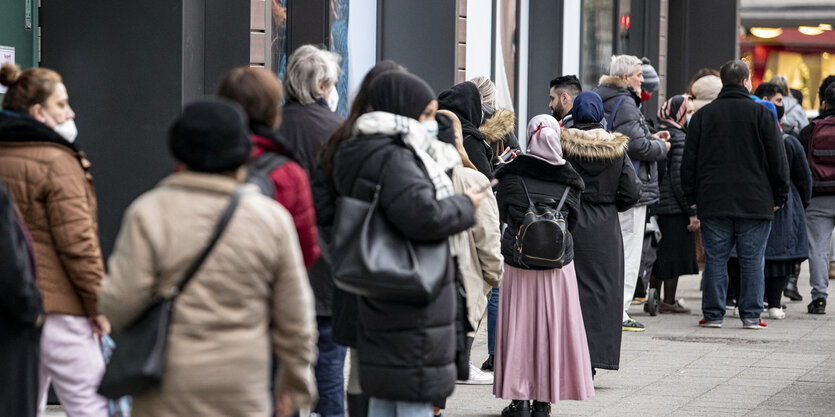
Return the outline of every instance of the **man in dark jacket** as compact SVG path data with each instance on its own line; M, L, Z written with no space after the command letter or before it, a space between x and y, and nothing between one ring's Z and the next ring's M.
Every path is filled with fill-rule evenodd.
M309 45L305 45L298 48L289 58L284 83L287 102L283 109L283 119L277 135L285 146L286 153L303 167L315 185L322 175L316 158L320 148L345 119L330 109L327 100L335 85L339 75L338 56L328 51ZM319 339L317 345L319 356L316 367L316 375L319 398L314 411L323 416L344 416L344 361L347 348L337 345L332 338L332 301L334 288L328 261L327 245L329 241L329 229L320 227L318 231L322 257L307 270L315 297ZM314 201L319 194L314 191Z
M644 331L644 326L629 317L627 310L632 300L639 275L646 221L647 206L657 203L659 196L657 161L663 161L670 146L668 132L664 131L652 134L639 108L641 101L639 94L643 80L642 61L634 56L623 55L613 57L610 67L610 75L602 77L596 91L603 98L605 119L608 123L608 130L620 132L629 138L628 154L642 184L640 201L632 208L619 214L624 250L623 331Z
M807 311L812 314L825 314L825 310L829 283L827 266L830 262L830 253L832 242L832 232L835 227L835 191L826 190L813 186L812 197L806 211L806 224L809 243L809 266L812 301L808 306ZM830 124L835 115L835 82L831 82L823 91L820 116L814 120L800 132L799 139L808 156L809 144L813 137L816 125L828 120ZM821 129L817 132L818 136L831 135L832 129Z
M704 318L699 322L702 327L721 327L725 311L725 300L728 286L727 261L735 242L741 270L741 280L738 308L745 329L762 329L766 323L759 318L763 309L764 277L763 269L766 244L774 214L786 201L789 188L788 164L782 138L773 114L765 107L750 99L751 79L747 64L735 59L723 65L720 72L723 87L715 101L699 110L692 118L687 131L682 169L682 184L686 198L698 211L706 257L704 274L702 308Z
M576 75L566 75L564 76L559 76L550 81L549 100L549 107L552 111L553 117L559 121L562 127L567 128L572 128L574 123L571 112L575 98L582 92L582 86Z

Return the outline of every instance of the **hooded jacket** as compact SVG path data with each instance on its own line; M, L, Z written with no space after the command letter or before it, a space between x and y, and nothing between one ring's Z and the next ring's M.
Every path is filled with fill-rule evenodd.
M699 218L719 217L770 220L774 217L773 207L783 205L786 201L789 189L789 170L784 144L773 113L768 108L751 100L747 89L738 85L728 85L723 87L717 99L694 114L687 129L682 166L682 185L689 205L696 204Z
M476 127L481 124L482 116L482 110L480 92L474 83L468 81L456 85L442 92L438 97L439 109L449 110L456 114L462 124L463 138L463 145L471 161L479 171L489 179L493 179L493 152L486 140L486 136Z
M32 237L36 264L37 284L42 294L45 313L51 313L93 317L97 315L97 295L104 272L98 235L97 208L92 176L89 171L91 164L77 146L66 141L52 129L27 115L0 111L0 181L5 182Z
M783 97L783 104L785 112L785 121L782 125L785 133L796 137L800 134L801 130L809 124L809 121L801 104L794 97L787 95Z
M575 128L562 128L561 133L561 142L565 157L582 177L585 187L580 199L584 202L603 204L615 204L618 211L624 211L632 207L639 201L641 190L641 184L634 172L634 168L626 155L629 138L622 134L617 132L610 133L601 128L582 130Z
M658 167L656 162L663 161L666 156L666 146L663 140L653 138L646 121L639 109L640 97L630 89L622 79L612 76L604 76L600 79L599 86L595 90L600 96L604 104L605 119L610 126L611 130L622 133L629 138L628 156L632 162L639 162L637 174L642 184L641 196L637 206L644 206L656 203L659 198ZM622 100L614 119L610 120L611 114L616 104L622 96L626 98Z
M499 166L499 158L506 149L519 149L519 142L514 132L516 121L516 117L513 112L507 109L493 109L485 104L485 119L479 127L479 131L485 135L485 139L491 148L492 152L493 162Z

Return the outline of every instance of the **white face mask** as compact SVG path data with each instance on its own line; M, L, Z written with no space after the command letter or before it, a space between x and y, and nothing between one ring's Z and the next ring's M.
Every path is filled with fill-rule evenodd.
M338 107L339 99L339 95L337 91L335 84L332 88L327 100L328 105L330 109L332 112L336 112Z
M70 143L73 143L77 137L78 133L77 127L73 119L68 119L63 123L59 124L47 113L45 113L47 117L49 117L54 125L53 130Z
M435 138L437 137L439 132L439 128L438 124L436 120L427 120L420 123L425 128L427 132L430 137Z

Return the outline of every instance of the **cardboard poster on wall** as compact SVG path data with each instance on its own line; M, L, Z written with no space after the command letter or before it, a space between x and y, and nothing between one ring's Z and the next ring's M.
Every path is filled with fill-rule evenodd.
M0 66L6 63L15 63L15 47L5 46L0 45ZM4 86L0 85L0 94L5 94L8 89Z

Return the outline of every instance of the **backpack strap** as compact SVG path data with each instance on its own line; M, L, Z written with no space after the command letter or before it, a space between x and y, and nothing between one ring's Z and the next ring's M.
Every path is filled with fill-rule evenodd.
M566 186L565 190L560 200L556 209L556 212L560 212L566 200L569 193L571 187L570 186Z
M618 100L613 108L612 112L610 115L609 122L607 126L607 132L611 133L614 129L614 121L620 105L626 97L622 95Z
M534 204L530 196L523 178L520 175L520 179L524 191L530 206L534 206Z
M293 161L289 157L270 151L265 151L247 164L247 182L257 185L264 195L275 198L275 187L270 178L271 173L287 162Z

